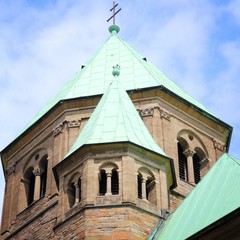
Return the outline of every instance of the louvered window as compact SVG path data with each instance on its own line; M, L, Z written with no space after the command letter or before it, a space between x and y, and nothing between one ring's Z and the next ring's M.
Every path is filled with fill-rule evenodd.
M183 150L183 149L180 143L178 143L178 157L179 163L178 161L179 165L179 176L181 180L186 181L188 180L187 171L187 157L184 155Z
M195 153L193 157L193 161L194 175L194 180L196 184L201 180L200 168L201 164L200 166L200 160L199 156Z

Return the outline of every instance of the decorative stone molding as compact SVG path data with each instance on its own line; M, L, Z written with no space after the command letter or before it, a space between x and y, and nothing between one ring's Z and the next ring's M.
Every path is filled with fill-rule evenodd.
M64 124L63 123L59 124L54 130L53 128L53 133L54 137L58 135L60 133L62 133L64 126Z
M162 109L161 108L160 113L161 118L165 118L166 120L170 121L170 113L167 111Z
M222 151L226 151L226 146L215 139L213 139L213 142L215 149L218 149Z
M193 157L193 156L195 153L196 152L190 149L188 149L183 152L186 157Z
M70 128L79 128L80 126L80 122L81 124L80 120L69 120L71 121L67 121L67 126L68 130Z
M153 116L154 110L155 109L151 107L149 108L139 110L140 116L142 117L149 116Z
M120 161L123 159L121 157L117 157L115 158L111 158L107 159L109 161L107 162L111 162L115 163ZM94 163L97 163L95 164L100 163L105 163L106 161L106 158L97 158L99 159L94 159Z
M13 165L6 169L5 171L7 175L10 175L11 173L15 173L16 168L16 164L13 164Z

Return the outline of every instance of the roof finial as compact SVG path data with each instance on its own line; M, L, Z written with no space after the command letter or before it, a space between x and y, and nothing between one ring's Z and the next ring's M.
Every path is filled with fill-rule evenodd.
M115 8L119 5L114 3L116 2L113 2L113 7L109 10L114 12L113 13L113 15L106 21L109 22L112 18L113 20L113 25L109 27L109 32L113 35L114 35L120 31L120 28L116 25L115 24L115 17L117 13L121 11L121 8L115 12Z
M113 67L112 73L114 77L118 77L120 74L120 66L117 64L118 65L114 66Z

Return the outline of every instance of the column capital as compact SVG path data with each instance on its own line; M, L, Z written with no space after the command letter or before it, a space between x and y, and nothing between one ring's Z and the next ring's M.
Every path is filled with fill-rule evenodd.
M187 157L193 157L193 156L195 153L195 151L194 151L189 148L189 149L186 150L182 153Z
M112 172L106 172L106 177L111 177L112 176Z
M44 171L42 171L44 170L38 167L33 170L33 174L36 176L41 176Z

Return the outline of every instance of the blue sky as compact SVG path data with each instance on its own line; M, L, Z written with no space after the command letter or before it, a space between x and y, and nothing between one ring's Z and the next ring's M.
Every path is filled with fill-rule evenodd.
M169 0L155 1L151 0L133 1L122 0L118 2L122 10L118 15L116 20L121 29L119 35L126 41L160 69L164 73L204 105L216 116L234 128L230 150L230 154L240 159L240 79L240 0L225 1L221 0ZM0 110L1 114L0 123L1 127L0 149L5 148L18 134L25 125L41 108L91 56L105 41L109 36L107 29L109 25L106 21L110 16L112 1L100 0L92 2L85 0L0 0ZM4 188L4 177L0 168L0 205L2 205L2 199Z

